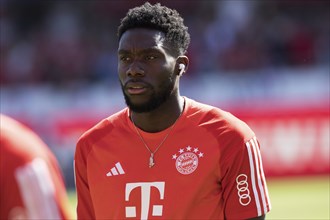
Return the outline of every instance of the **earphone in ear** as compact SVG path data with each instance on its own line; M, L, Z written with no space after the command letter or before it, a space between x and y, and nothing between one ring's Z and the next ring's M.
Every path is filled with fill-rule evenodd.
M182 75L184 72L185 68L185 64L181 63L179 65L179 69L180 71L179 76L183 76Z

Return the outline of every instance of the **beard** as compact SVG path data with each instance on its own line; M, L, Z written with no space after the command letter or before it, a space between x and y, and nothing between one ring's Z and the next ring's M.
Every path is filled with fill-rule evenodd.
M126 105L128 106L131 111L138 113L144 113L152 111L156 109L162 104L168 100L173 93L174 85L171 78L167 83L164 83L161 87L159 92L155 92L153 88L152 91L153 91L149 99L145 103L141 104L135 104L132 102L130 97L126 94L124 90L124 86L122 84L121 86L125 101Z

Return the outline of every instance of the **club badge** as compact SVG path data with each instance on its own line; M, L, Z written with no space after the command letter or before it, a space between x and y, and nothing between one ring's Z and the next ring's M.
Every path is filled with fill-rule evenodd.
M178 172L184 175L187 175L193 173L197 168L199 163L199 159L203 157L204 155L198 148L194 148L190 146L185 147L187 148L183 148L179 150L177 154L172 155L172 159L175 160L175 165Z

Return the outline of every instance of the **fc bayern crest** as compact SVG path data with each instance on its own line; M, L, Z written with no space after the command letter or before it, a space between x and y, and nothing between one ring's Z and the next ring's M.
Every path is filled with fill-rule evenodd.
M178 151L178 154L174 154L171 158L175 160L175 165L178 172L182 174L187 175L192 173L197 169L199 162L199 158L203 157L205 155L197 148L195 148L188 146L187 147Z

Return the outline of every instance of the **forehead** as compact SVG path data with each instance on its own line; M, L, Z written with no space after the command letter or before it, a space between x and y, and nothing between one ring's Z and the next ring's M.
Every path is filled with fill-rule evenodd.
M165 43L165 35L163 32L156 30L141 28L133 28L135 29L130 29L125 32L122 36L119 42L119 44L118 51L123 50L140 50L153 48L156 49L168 49L168 48Z

